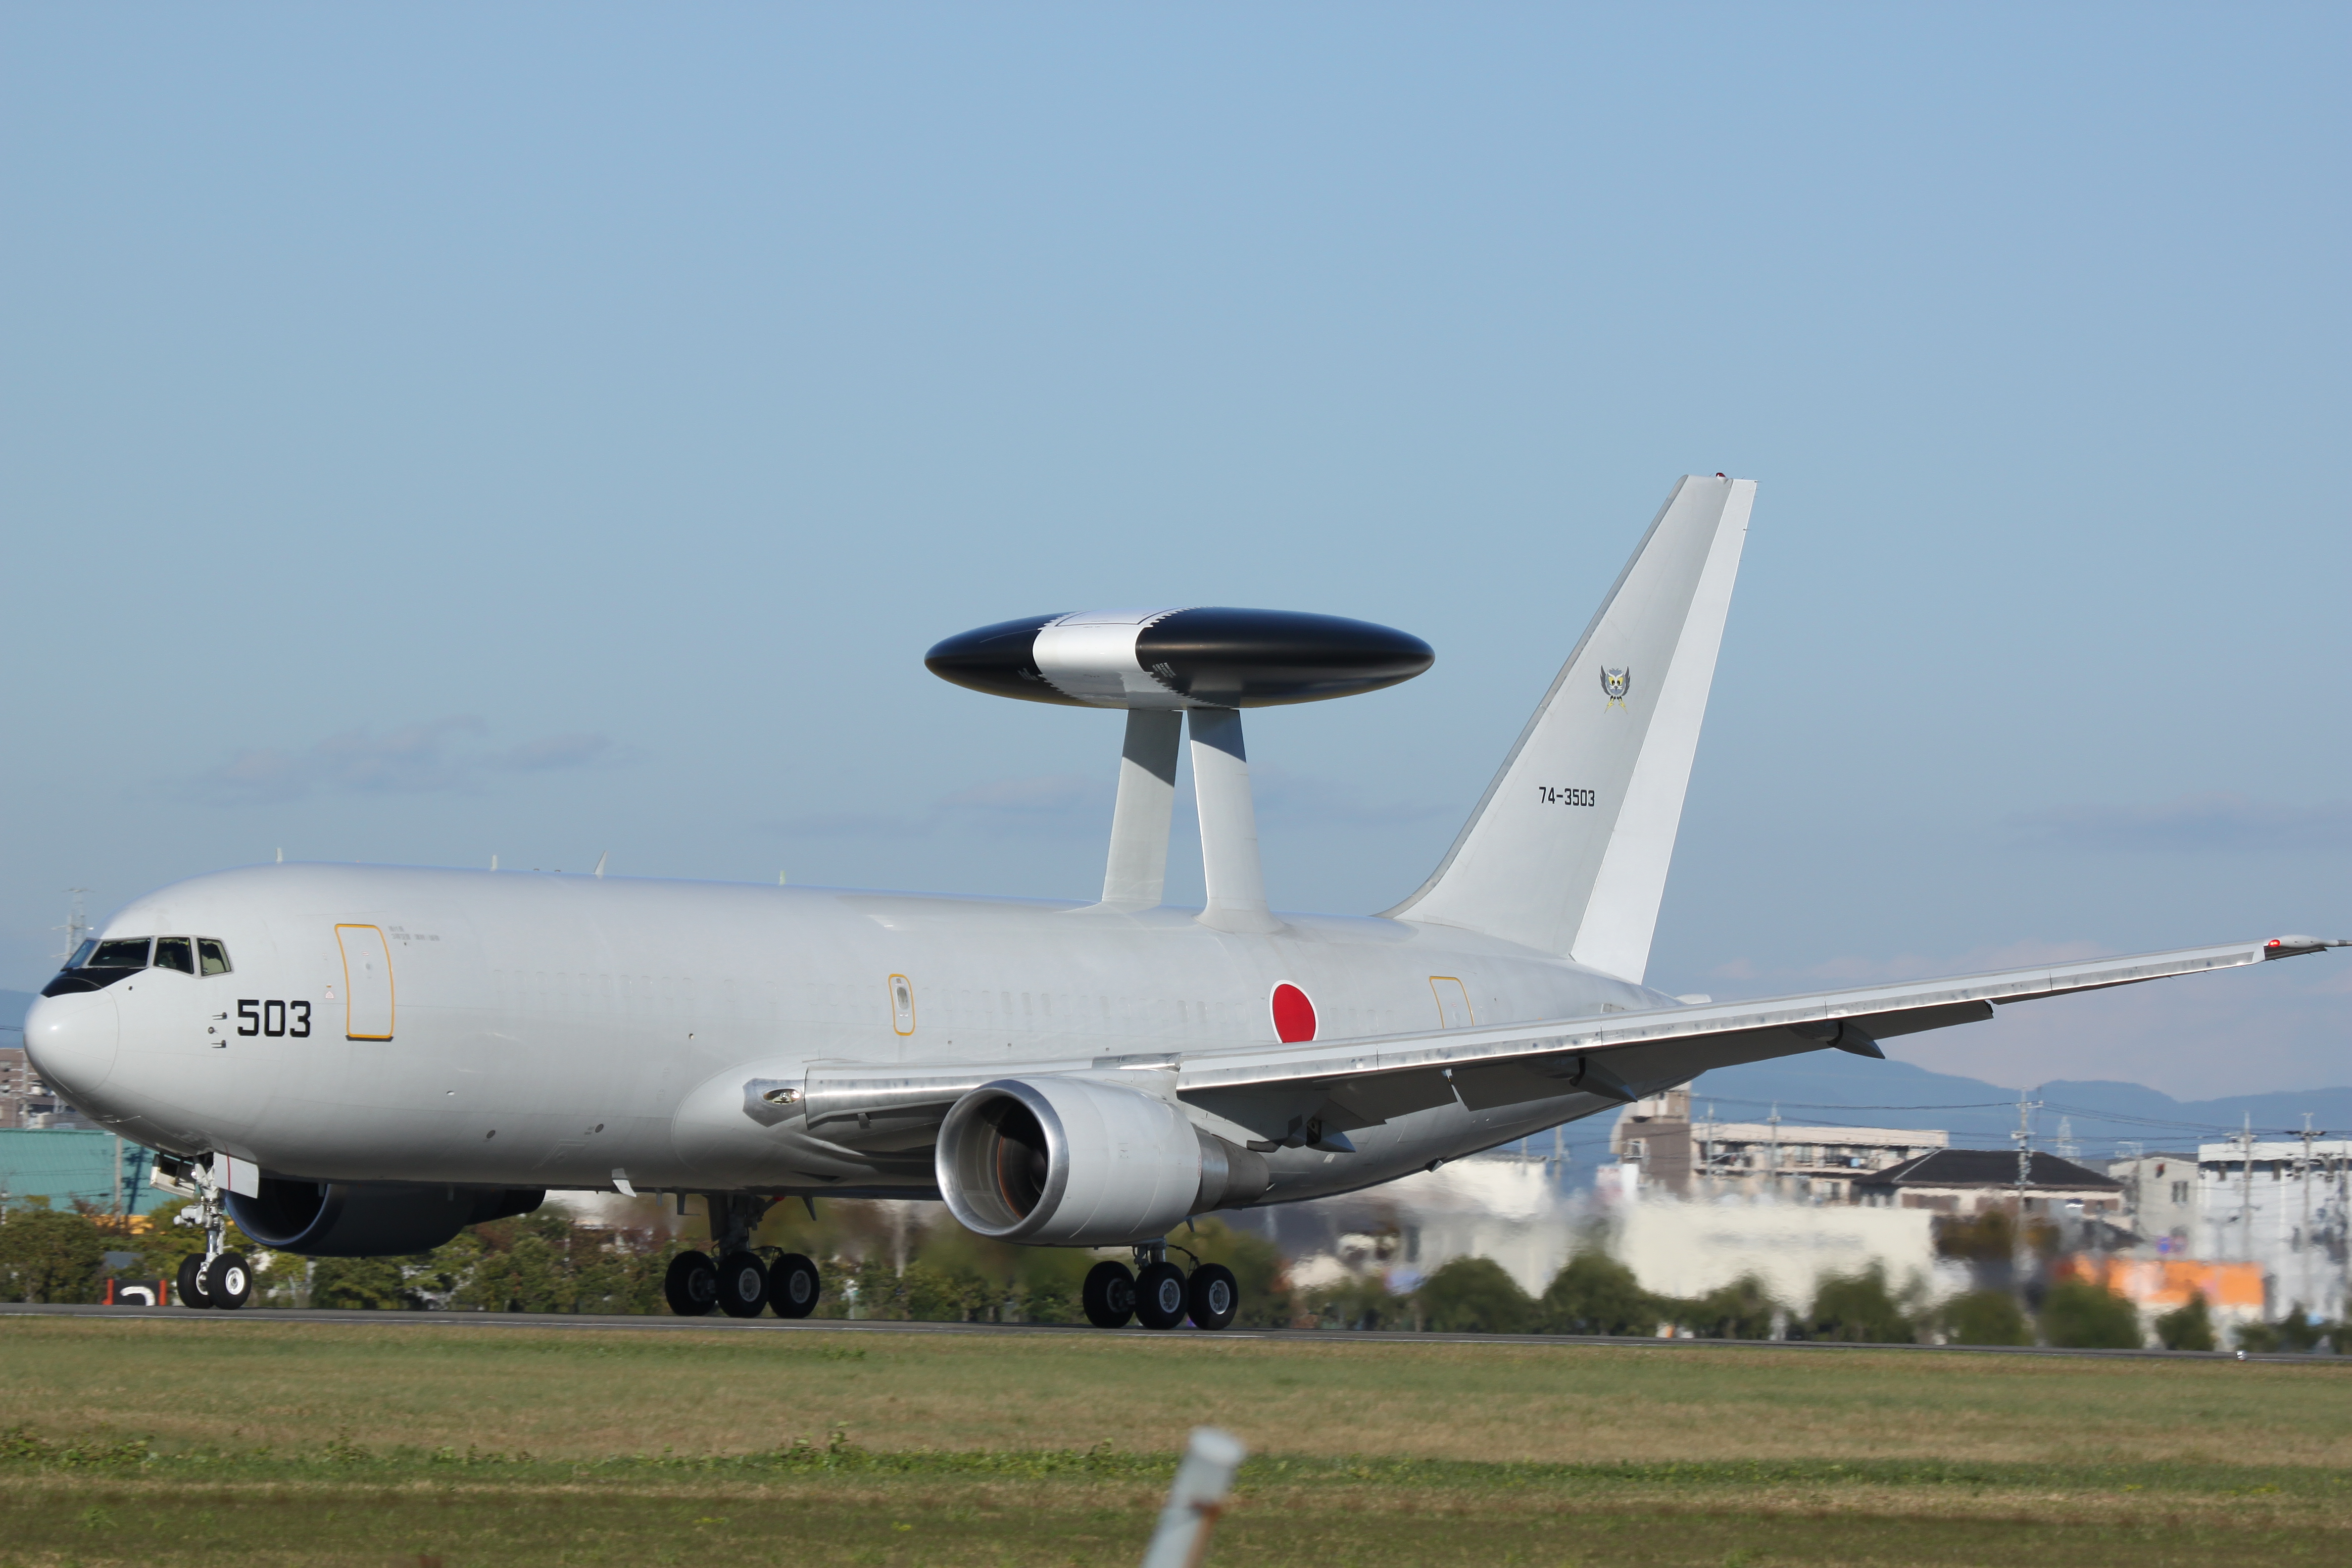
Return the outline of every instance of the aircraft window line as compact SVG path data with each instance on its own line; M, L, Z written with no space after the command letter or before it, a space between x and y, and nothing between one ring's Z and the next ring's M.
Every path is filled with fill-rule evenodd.
M162 937L155 940L152 963L153 967L173 970L192 975L196 972L193 940L186 937Z
M199 972L205 976L232 973L232 966L224 942L216 939L198 938L196 942L199 959Z
M69 970L83 967L98 944L97 938L83 939L62 968Z

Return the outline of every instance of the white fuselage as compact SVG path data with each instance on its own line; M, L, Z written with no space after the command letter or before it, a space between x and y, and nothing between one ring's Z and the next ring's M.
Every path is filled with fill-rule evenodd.
M42 999L27 1029L38 1068L80 1108L131 1138L178 1153L222 1152L302 1179L655 1190L935 1194L928 1148L860 1149L810 1135L800 1121L745 1115L746 1081L800 1078L813 1063L1017 1064L1218 1049L1275 1041L1271 993L1286 982L1311 998L1318 1039L1352 1038L1674 1005L1673 998L1510 943L1447 926L1380 918L1289 916L1270 934L1212 930L1178 908L1122 911L1050 902L554 875L289 864L223 872L168 887L118 913L105 936L206 936L226 943L233 971L206 976L152 968L99 991ZM1274 1202L1356 1188L1588 1113L1603 1102L1563 1089L1561 1097L1486 1112L1448 1103L1356 1132L1354 1152L1284 1148L1272 1154ZM352 979L339 927L380 929L390 958L391 1026L353 1016ZM1195 1120L1240 1142L1253 1133L1196 1104Z

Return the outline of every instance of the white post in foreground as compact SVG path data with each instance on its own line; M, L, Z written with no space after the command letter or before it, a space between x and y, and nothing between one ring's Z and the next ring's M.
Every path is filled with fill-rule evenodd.
M1205 1559L1212 1527L1223 1510L1236 1470L1248 1450L1234 1435L1207 1426L1193 1430L1156 1530L1142 1562L1142 1568L1197 1568Z

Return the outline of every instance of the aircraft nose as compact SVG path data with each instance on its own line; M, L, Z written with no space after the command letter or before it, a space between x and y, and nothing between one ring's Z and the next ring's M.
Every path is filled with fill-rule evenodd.
M119 1017L116 1001L100 994L37 998L26 1016L24 1037L28 1058L45 1083L77 1103L99 1090L114 1068L119 1041Z

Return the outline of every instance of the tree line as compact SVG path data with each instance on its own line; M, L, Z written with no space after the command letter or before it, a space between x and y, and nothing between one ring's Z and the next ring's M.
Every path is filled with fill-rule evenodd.
M2010 1216L1997 1213L1938 1226L1937 1249L1975 1268L1977 1288L1933 1304L1920 1281L1894 1285L1878 1268L1822 1280L1807 1302L1780 1302L1752 1275L1691 1299L1650 1293L1591 1232L1539 1294L1531 1295L1490 1258L1455 1258L1402 1289L1375 1273L1297 1288L1272 1243L1209 1217L1170 1238L1173 1253L1233 1268L1243 1289L1243 1326L1870 1342L2136 1348L2146 1342L2138 1309L2090 1280L2048 1278L2055 1231L2010 1229ZM404 1258L310 1259L259 1248L233 1229L227 1242L256 1264L255 1305L351 1309L649 1314L664 1312L662 1279L677 1252L708 1246L705 1222L649 1199L616 1205L618 1223L588 1224L561 1206L471 1227L434 1251ZM935 1321L1081 1322L1080 1283L1097 1254L989 1242L946 1220L937 1205L842 1201L814 1213L780 1204L753 1238L767 1253L799 1252L820 1259L827 1284L817 1317ZM62 1210L23 1199L0 1215L0 1299L32 1301L100 1300L107 1278L171 1279L182 1258L202 1248L198 1231L171 1223L182 1201L161 1206L143 1227L82 1207ZM2297 1307L2280 1321L2239 1326L2236 1347L2253 1351L2352 1349L2345 1323L2314 1321ZM2147 1325L2168 1349L2218 1349L2221 1340L2202 1296Z

